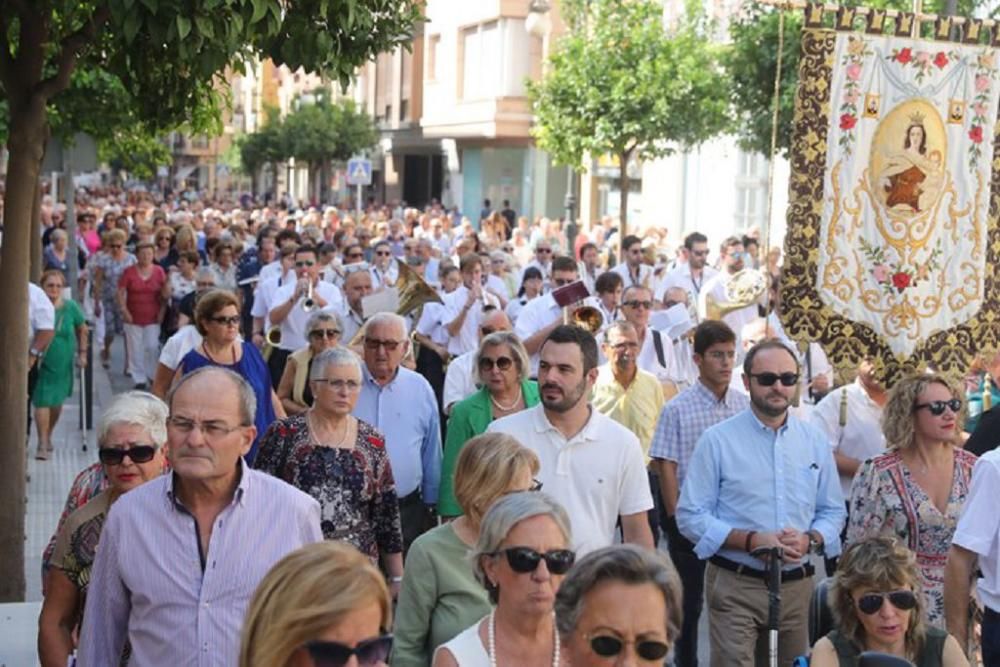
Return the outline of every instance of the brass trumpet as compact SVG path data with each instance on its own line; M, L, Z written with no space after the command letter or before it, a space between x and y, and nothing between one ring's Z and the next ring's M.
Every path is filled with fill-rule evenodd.
M304 311L308 313L312 311L316 308L316 304L313 295L313 285L311 279L308 284L307 293L302 306Z
M596 307L588 306L581 306L574 311L571 318L568 305L563 311L563 320L564 324L570 324L582 328L595 335L600 331L604 324L604 318L602 313Z

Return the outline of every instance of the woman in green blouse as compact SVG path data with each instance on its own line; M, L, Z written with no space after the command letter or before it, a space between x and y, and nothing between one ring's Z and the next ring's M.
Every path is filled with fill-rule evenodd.
M491 608L487 592L475 578L468 554L479 538L480 521L490 506L499 498L513 492L539 489L540 485L533 479L539 469L539 461L535 453L522 446L512 436L490 432L468 440L457 459L454 476L454 492L463 515L454 521L436 527L416 539L409 550L395 617L393 651L390 663L393 667L425 667L430 664L434 650L489 613Z
M519 339L510 331L499 331L482 338L476 358L477 380L481 389L452 407L447 427L437 512L444 517L458 516L463 512L455 498L453 473L460 452L470 438L485 432L492 421L537 405L539 398L537 383L527 379L530 366L527 353Z

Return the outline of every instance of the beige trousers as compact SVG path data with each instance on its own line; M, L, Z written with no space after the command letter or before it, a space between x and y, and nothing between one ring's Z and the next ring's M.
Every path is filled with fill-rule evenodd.
M711 667L768 666L768 591L764 580L737 574L709 563L706 570L705 597L709 618ZM780 616L778 650L778 664L783 667L791 664L795 657L806 654L808 647L808 612L814 581L809 577L781 584Z

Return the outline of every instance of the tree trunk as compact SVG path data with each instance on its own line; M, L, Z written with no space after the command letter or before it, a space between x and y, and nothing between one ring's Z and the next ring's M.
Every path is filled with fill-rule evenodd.
M626 259L623 242L627 232L627 227L629 183L629 179L627 169L628 161L632 151L630 150L619 153L618 157L620 165L619 185L620 191L620 220L618 236L619 238L619 262L625 263Z
M38 284L42 271L42 234L40 213L41 203L41 184L40 179L36 179L32 204L31 223L31 230L30 243L31 241L29 281Z
M25 593L24 560L25 528L25 443L27 403L28 295L33 208L47 131L44 99L36 96L26 101L10 100L10 129L8 143L9 156L5 202L6 223L3 246L0 250L0 341L0 368L4 369L5 381L0 382L0 429L5 436L0 443L0 542L0 571L5 573L0 579L0 602L23 601Z

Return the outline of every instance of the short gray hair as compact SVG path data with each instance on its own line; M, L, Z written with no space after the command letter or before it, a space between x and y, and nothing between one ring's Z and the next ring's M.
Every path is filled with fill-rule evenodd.
M406 320L401 316L395 313L386 311L377 313L368 318L363 327L363 335L366 337L370 328L379 325L392 324L400 330L404 340L407 336Z
M479 369L479 364L487 348L502 346L509 347L518 370L518 379L521 383L528 378L530 363L528 355L521 341L512 331L498 331L488 335L481 340L476 356L474 372L477 380L480 384L485 384Z
M255 425L256 411L256 394L251 385L240 375L226 368L220 366L208 365L199 368L182 376L175 386L170 391L167 398L167 403L171 410L174 397L184 385L200 375L211 373L217 373L228 379L236 385L240 406L240 421L243 426Z
M630 585L652 584L663 596L666 609L666 632L668 644L673 644L680 634L682 619L682 588L677 572L669 558L657 550L643 548L629 543L606 547L589 553L576 563L561 584L556 596L555 609L557 628L564 641L568 640L574 632L582 612L586 595L603 582L614 581Z
M68 235L63 229L59 228L54 228L50 235L50 238L53 243L60 239L64 240L68 240Z
M526 491L508 494L502 497L491 506L482 519L478 540L469 557L476 577L489 593L491 601L496 604L499 598L499 589L489 581L482 567L482 559L494 556L513 527L522 521L537 516L548 516L556 523L566 542L567 548L571 547L572 538L570 518L563 506L547 494L535 491Z
M603 343L608 345L609 335L613 330L620 334L625 334L630 333L637 334L637 332L633 324L632 324L626 320L616 320L608 325L602 335Z
M311 332L316 325L322 322L333 322L338 330L343 330L343 329L339 316L335 313L321 310L314 313L308 318L305 329L307 336L309 332Z
M346 366L355 368L361 374L361 362L357 355L352 351L344 347L338 346L324 350L313 358L309 378L311 380L319 379L324 377L328 367Z
M168 415L167 405L153 394L143 391L129 391L113 397L110 404L101 415L97 435L99 445L104 443L112 427L123 424L141 427L148 432L155 445L161 447L167 442L166 423Z

